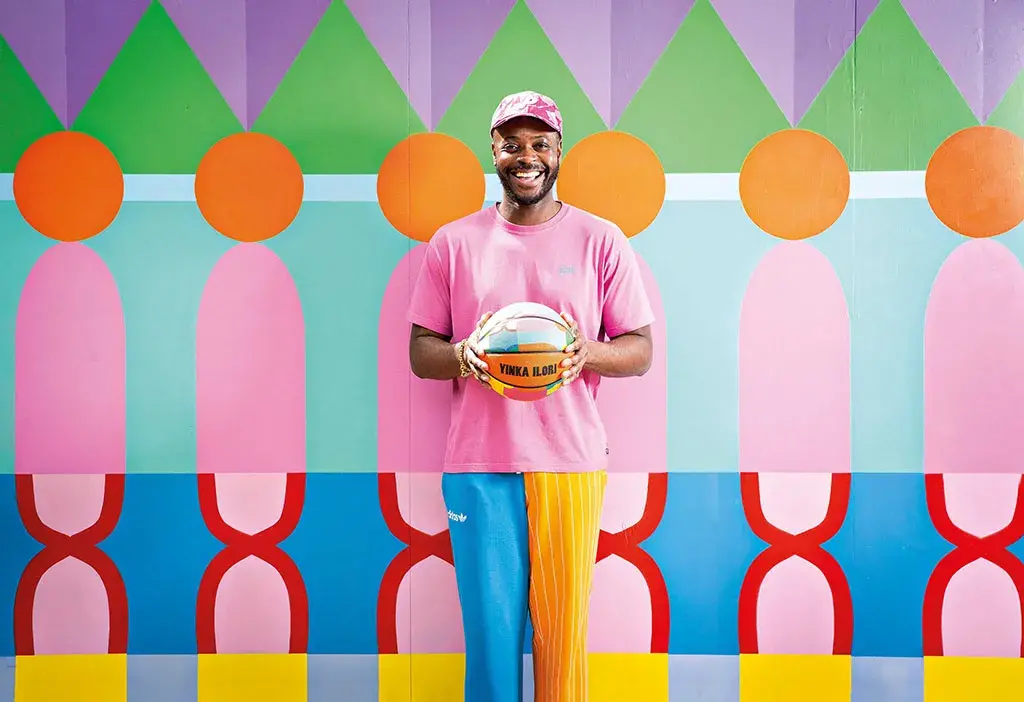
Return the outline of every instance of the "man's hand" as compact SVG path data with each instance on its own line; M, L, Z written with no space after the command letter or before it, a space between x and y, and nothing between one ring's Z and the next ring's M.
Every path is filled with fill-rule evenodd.
M490 383L490 379L488 375L488 365L479 357L483 354L479 344L480 332L493 313L487 312L479 320L474 330L467 338L463 346L463 351L466 362L475 378L487 387Z
M585 335L581 332L577 323L569 313L563 312L561 316L569 326L574 337L575 341L566 348L566 353L572 354L568 358L564 359L561 364L564 369L562 373L563 386L567 386L577 379L585 366L589 348L589 343Z

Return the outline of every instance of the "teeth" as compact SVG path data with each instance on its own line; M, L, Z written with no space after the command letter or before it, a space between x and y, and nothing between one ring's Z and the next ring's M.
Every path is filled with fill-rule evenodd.
M533 180L541 175L537 172L522 172L514 174L517 178L525 180Z

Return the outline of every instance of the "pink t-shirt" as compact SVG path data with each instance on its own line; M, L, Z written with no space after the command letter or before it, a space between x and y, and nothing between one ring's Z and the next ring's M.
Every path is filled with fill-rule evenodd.
M521 226L508 223L493 205L439 229L427 245L422 267L413 290L407 320L458 341L470 335L482 315L516 302L541 302L557 312L570 312L588 339L601 341L645 326L653 322L653 314L629 240L616 225L564 203L555 217L538 226ZM608 461L607 436L596 405L600 376L585 370L579 380L536 402L523 402L505 398L472 378L454 381L451 421L443 470L449 472L581 472L605 469Z

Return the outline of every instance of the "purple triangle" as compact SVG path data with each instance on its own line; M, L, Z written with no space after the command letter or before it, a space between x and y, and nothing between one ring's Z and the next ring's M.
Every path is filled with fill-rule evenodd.
M246 0L246 110L243 122L247 129L253 124L271 97L330 4L332 0Z
M64 0L34 0L21 2L13 0L0 0L0 33L65 127L69 125L68 113L66 61L65 57L66 21Z
M245 0L161 0L164 8L238 119L246 123L246 19Z
M1024 2L1009 0L986 0L984 19L984 72L982 121L987 121L989 117L1001 103L1010 87L1024 66Z
M106 0L102 4L92 0L66 0L65 9L67 33L66 46L68 123L73 123L150 4L152 0Z
M796 0L759 0L753 3L748 0L711 0L712 5L738 45L782 110L792 122L795 111L795 62Z
M978 119L985 122L999 104L1024 64L1024 4L1018 0L904 0L903 5L921 34L937 57Z
M430 26L430 0L347 0L347 6L409 100L413 108L424 123L431 123L431 102L430 79L431 62L430 47L430 32L422 29Z
M557 51L606 125L612 124L611 71L612 17L612 0L527 0L527 4ZM580 31L585 20L586 31Z
M92 0L0 0L0 31L61 121L66 127L73 123L152 0L107 0L100 4Z
M903 0L903 6L920 33L935 54L977 118L981 119L984 111L984 66L985 56L982 50L986 37L984 0Z
M795 7L794 99L791 111L784 109L792 125L799 122L830 78L853 44L860 31L879 4L879 0L796 0Z
M238 119L248 129L256 120L329 5L331 0L291 0L286 4L271 0L162 0L162 4Z
M712 4L735 40L791 124L798 123L848 51L863 24L878 4L878 0L762 0L755 4L746 0L711 0Z
M347 5L403 90L423 122L431 129L435 128L509 13L516 0L347 0Z
M611 62L610 92L611 104L608 124L615 124L664 52L694 4L694 0L644 0L636 2L625 2L616 0L612 3L611 26Z
M431 129L439 122L514 6L517 0L431 0L430 6L431 76Z

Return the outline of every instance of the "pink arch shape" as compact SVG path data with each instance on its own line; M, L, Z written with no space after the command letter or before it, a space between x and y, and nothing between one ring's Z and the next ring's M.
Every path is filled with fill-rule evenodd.
M197 473L293 473L306 471L305 412L305 333L300 299L291 276L283 262L271 250L260 244L238 244L221 257L207 280L199 308L196 337L196 403Z
M52 246L35 263L22 289L15 329L15 472L25 474L100 474L126 472L126 338L121 301L116 282L99 255L82 243L63 243Z

